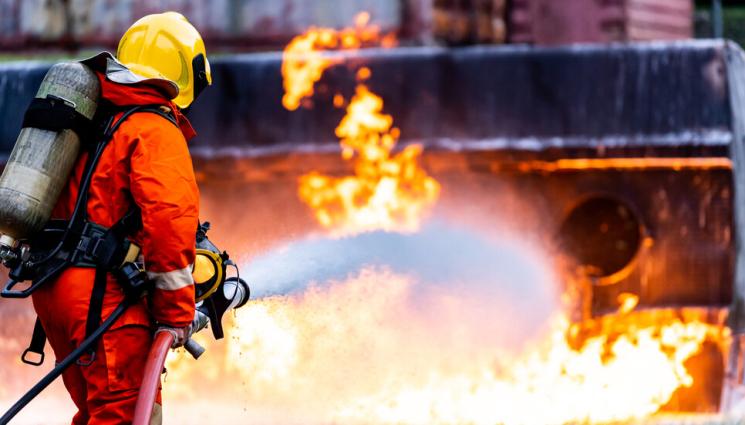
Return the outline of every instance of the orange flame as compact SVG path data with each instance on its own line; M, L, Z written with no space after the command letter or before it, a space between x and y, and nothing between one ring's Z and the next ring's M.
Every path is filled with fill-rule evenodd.
M639 302L639 298L637 295L630 293L621 293L617 298L619 302L618 314L626 314L630 312L635 309Z
M358 84L355 94L346 107L346 114L336 129L336 134L340 139L343 160L354 160L354 176L337 178L313 172L300 178L298 192L301 199L311 207L318 222L337 235L342 235L374 230L416 231L425 212L437 201L440 185L417 165L422 148L417 145L408 146L396 155L392 153L401 134L393 125L393 117L383 113L383 100L362 83L371 78L372 72L368 67L361 67L356 74ZM335 47L339 42L346 49L358 48L365 42L380 40L379 31L374 27L367 27L370 16L364 12L355 19L355 28L336 32L332 30L311 28L308 32L295 38L286 49L283 64L285 95L282 104L291 111L300 106L300 98L313 95L313 86L333 62L322 56L321 49ZM343 107L347 102L338 92L333 99L335 107ZM324 34L328 43L319 42Z
M244 399L250 404L281 413L271 423L293 423L299 417L303 423L388 424L540 424L599 423L638 420L653 414L669 401L676 390L694 383L684 364L707 341L723 342L728 336L726 329L683 315L667 315L644 321L628 316L621 332L604 332L587 338L579 347L572 347L567 338L571 325L564 314L557 313L546 335L515 349L498 342L499 335L518 324L508 317L493 316L492 324L468 315L485 299L478 294L433 293L414 279L384 270L367 269L345 281L311 287L301 294L273 297L253 302L237 313L235 325L229 327L231 340L225 356L223 376L241 379ZM425 307L412 308L410 301L426 299Z
M341 30L312 27L303 34L293 38L283 52L283 60L281 69L285 93L282 102L284 107L289 110L295 110L300 108L302 99L312 97L314 90L314 84L320 80L325 70L336 62L323 54L324 50L339 49L357 49L366 44L379 42L388 45L395 43L395 38L390 35L381 36L379 26L368 25L370 18L369 12L361 12L355 18L355 26Z
M439 193L439 184L418 166L417 160L422 151L419 145L409 145L396 155L390 154L399 136L398 128L392 128L392 116L381 113L384 102L364 85L358 85L356 93L347 108L347 114L336 129L336 135L341 139L342 157L346 160L355 159L354 176L336 178L313 172L300 178L299 195L312 209L319 223L336 234L348 234L380 229L402 231L414 231L418 229L421 218L436 200Z

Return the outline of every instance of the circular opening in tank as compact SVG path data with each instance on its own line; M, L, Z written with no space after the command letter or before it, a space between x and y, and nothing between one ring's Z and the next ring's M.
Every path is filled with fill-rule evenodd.
M561 225L559 233L559 243L563 253L573 258L588 276L601 278L610 276L621 271L631 263L640 247L642 239L642 226L633 209L620 200L603 196L596 196L583 200L571 210Z

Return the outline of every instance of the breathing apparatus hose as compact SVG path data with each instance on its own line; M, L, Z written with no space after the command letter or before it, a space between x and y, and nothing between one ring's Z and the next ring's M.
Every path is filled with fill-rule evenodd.
M98 328L87 338L72 352L63 360L59 363L43 378L13 405L0 419L0 425L6 425L14 417L29 403L45 389L69 367L80 359L84 355L97 343L100 338L123 314L138 299L131 299L128 297L121 303L120 303L99 328Z

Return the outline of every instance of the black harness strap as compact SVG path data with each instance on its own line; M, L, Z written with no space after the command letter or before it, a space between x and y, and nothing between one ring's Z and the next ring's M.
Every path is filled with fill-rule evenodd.
M91 135L91 120L82 115L76 110L74 105L63 99L49 95L45 98L34 98L25 113L22 125L23 128L29 127L58 132L67 129L74 131L79 135L81 139L86 138Z
M46 334L42 326L40 319L37 317L35 323L31 341L27 349L22 354L21 358L24 363L35 366L38 366L42 364L45 356L44 351L46 340ZM28 358L28 354L35 354L38 356L38 360L32 360Z
M102 320L102 310L109 271L120 265L123 258L113 258L120 241L124 239L127 234L136 230L141 226L141 217L139 208L134 207L109 229L104 237L99 239L102 243L99 252L100 256L97 262L94 284L91 296L86 324L86 338L90 337L98 328ZM148 106L137 108L136 110L122 116L107 134L105 140L109 140L113 137L113 133L119 128L120 124L134 112L148 112L161 115L177 126L176 120L160 108ZM77 363L82 366L87 366L95 360L95 346L89 350L90 358L86 361L78 360ZM90 170L91 177L97 163L97 159ZM83 216L87 222L87 208L84 208ZM83 205L87 205L88 194L86 193ZM120 255L126 255L125 251ZM105 148L105 144L101 149Z
M156 114L166 119L178 128L179 125L174 115L170 112L170 108L163 106L146 106L138 112L147 112Z
M126 236L133 234L142 227L139 207L135 205L118 221L110 229L88 221L82 233L73 261L73 265L84 267L101 267L112 271L123 264L131 245Z
M86 330L85 337L88 338L99 328L102 317L102 312L103 302L106 290L108 271L100 266L95 269L95 276L86 323ZM88 366L96 359L95 346L92 346L88 351L90 357L86 362L82 358L76 361L79 366Z
M94 248L94 258L97 264L86 323L86 338L90 337L99 327L102 320L102 311L109 271L121 265L127 253L121 243L128 234L137 230L141 227L140 208L134 207L127 212L122 218L110 228L102 238L98 239L99 243ZM90 365L95 359L95 348L91 347L88 353L90 357L86 362L81 359L77 361L78 365L85 366Z

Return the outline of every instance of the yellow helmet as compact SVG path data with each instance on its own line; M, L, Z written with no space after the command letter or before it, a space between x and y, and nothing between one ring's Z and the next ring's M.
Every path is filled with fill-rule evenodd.
M117 59L134 73L145 78L162 78L173 82L179 87L179 93L172 101L181 108L187 108L204 88L212 84L211 73L204 43L199 33L182 14L174 12L147 15L138 20L128 29L120 40L117 52Z

